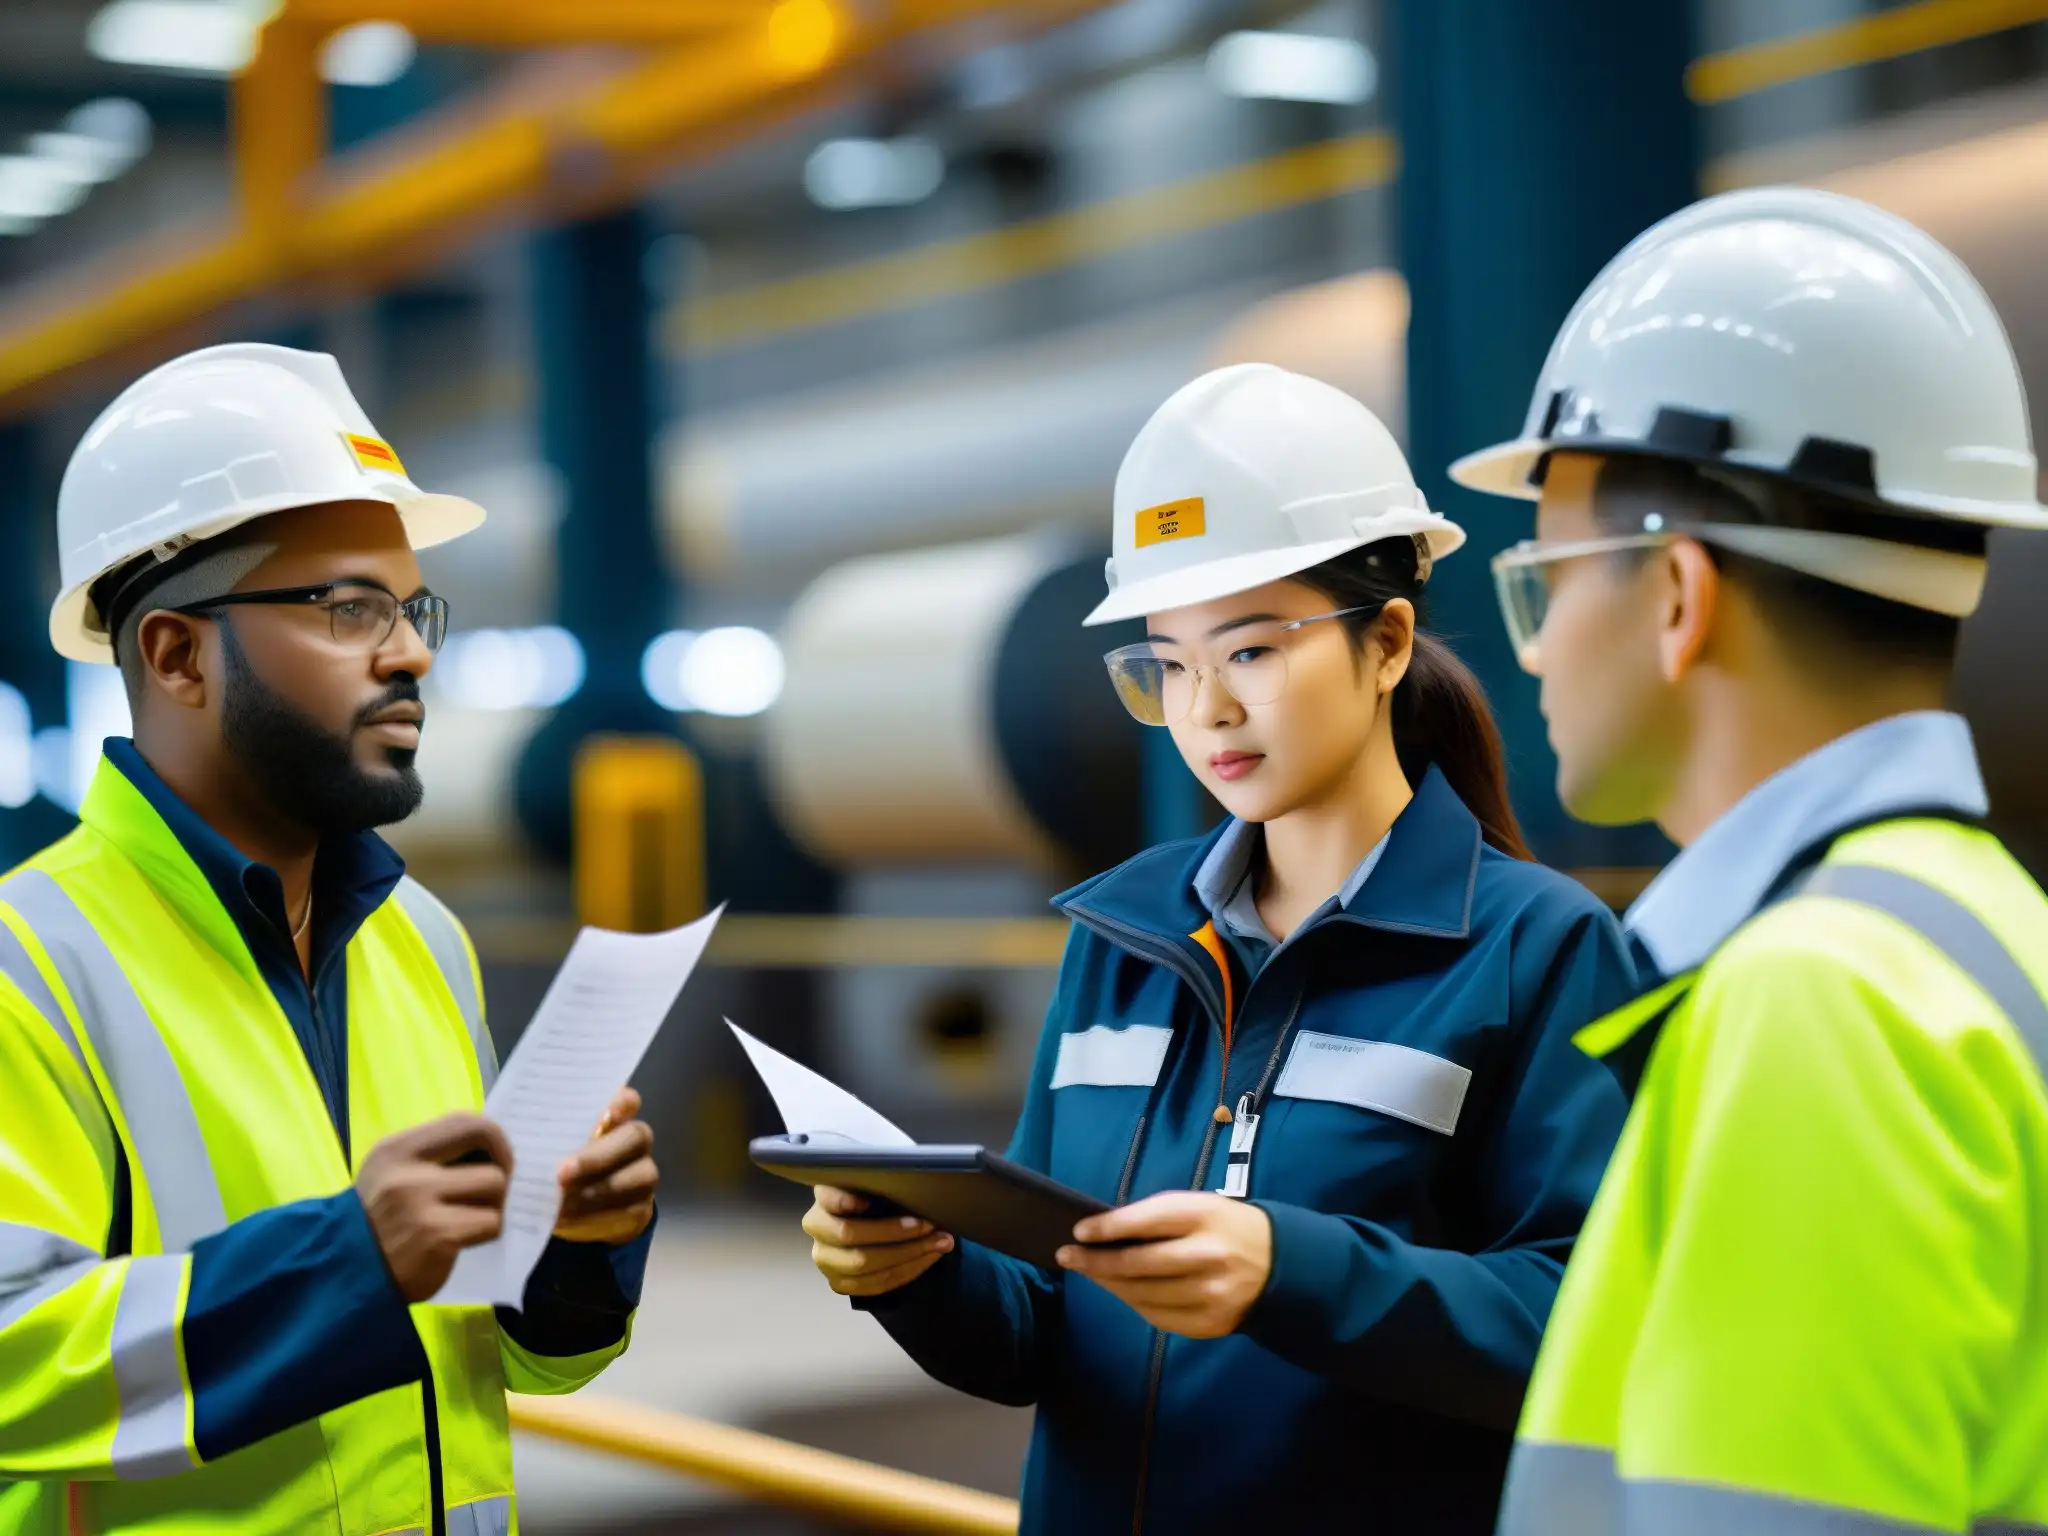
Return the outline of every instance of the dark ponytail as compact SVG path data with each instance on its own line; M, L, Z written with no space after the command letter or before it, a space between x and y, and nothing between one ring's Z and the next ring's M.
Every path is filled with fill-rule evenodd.
M1443 642L1423 632L1423 584L1418 578L1418 550L1412 538L1377 540L1296 575L1295 579L1327 595L1337 608L1376 606L1397 597L1407 599L1416 608L1417 624L1410 667L1391 698L1392 726L1399 763L1411 787L1419 785L1430 766L1436 767L1482 827L1486 841L1512 858L1532 860L1512 807L1501 737L1480 682ZM1378 615L1366 614L1344 622L1354 648L1361 651Z

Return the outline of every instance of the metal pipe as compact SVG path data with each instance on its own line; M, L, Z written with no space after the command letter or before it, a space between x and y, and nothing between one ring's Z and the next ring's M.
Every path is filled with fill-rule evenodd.
M693 1476L780 1507L880 1530L935 1536L1016 1536L1020 1511L1015 1501L733 1427L721 1425L634 1403L599 1398L508 1396L509 1417L514 1428Z

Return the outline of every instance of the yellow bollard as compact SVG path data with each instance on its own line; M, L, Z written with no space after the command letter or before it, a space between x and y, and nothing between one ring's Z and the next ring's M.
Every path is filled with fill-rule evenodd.
M691 921L706 911L702 770L695 756L681 742L666 737L599 735L585 741L576 754L573 771L573 880L578 919L585 925L625 932L657 932Z

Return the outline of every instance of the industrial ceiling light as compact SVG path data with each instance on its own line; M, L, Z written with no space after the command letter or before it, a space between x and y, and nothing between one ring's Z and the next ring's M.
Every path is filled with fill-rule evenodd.
M207 75L232 75L250 60L263 12L241 0L112 0L88 23L86 47L95 56L110 63Z
M694 709L719 716L742 717L759 714L772 706L781 693L785 678L785 663L780 646L772 636L751 627L737 626L710 629L697 637L680 658L678 670L679 692Z
M358 87L378 87L394 83L410 69L417 52L414 36L402 25L386 21L373 21L356 24L332 35L323 48L320 63L322 76L330 83Z
M649 696L661 707L676 712L700 712L729 717L755 716L771 707L780 696L786 675L782 649L773 636L749 626L714 627L701 634L686 630L669 631L651 642L642 659L642 682Z
M83 199L87 186L56 163L35 155L0 155L0 220L35 223L66 214Z
M803 180L808 197L818 206L833 211L914 204L934 194L944 178L944 159L937 147L923 138L906 137L889 140L840 138L817 146L806 163Z
M74 209L93 186L112 179L128 169L150 146L151 129L147 113L133 101L111 98L86 104L68 115L60 128L30 135L27 154L0 155L0 236L21 236Z
M111 63L226 77L245 67L254 54L257 34L274 6L263 0L113 0L97 13L87 29L87 47L94 55ZM367 88L391 84L410 68L418 51L412 33L393 21L367 21L343 29L329 37L320 54L321 77L333 84Z
M1369 100L1377 85L1377 67L1373 54L1362 44L1350 39L1302 34L1246 31L1228 34L1213 45L1206 60L1210 76L1220 89L1236 97L1350 105Z
M586 654L575 636L557 625L522 628L465 630L449 635L431 673L429 686L440 696L460 708L483 710L544 709L560 706L580 690L586 675Z
M139 104L123 98L106 98L82 105L67 116L59 129L36 134L27 141L32 155L48 163L53 171L86 186L112 181L148 152L153 136L149 115Z

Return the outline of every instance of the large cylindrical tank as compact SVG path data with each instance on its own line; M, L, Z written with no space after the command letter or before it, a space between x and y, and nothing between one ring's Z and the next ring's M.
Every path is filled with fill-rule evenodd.
M763 744L771 792L786 826L814 856L839 867L1021 861L1098 868L1136 850L1138 830L1138 725L1123 713L1099 658L1136 626L1083 630L1081 621L1103 592L1102 551L1062 535L1033 534L867 558L845 563L816 580L793 605L782 633L788 681L767 721Z

